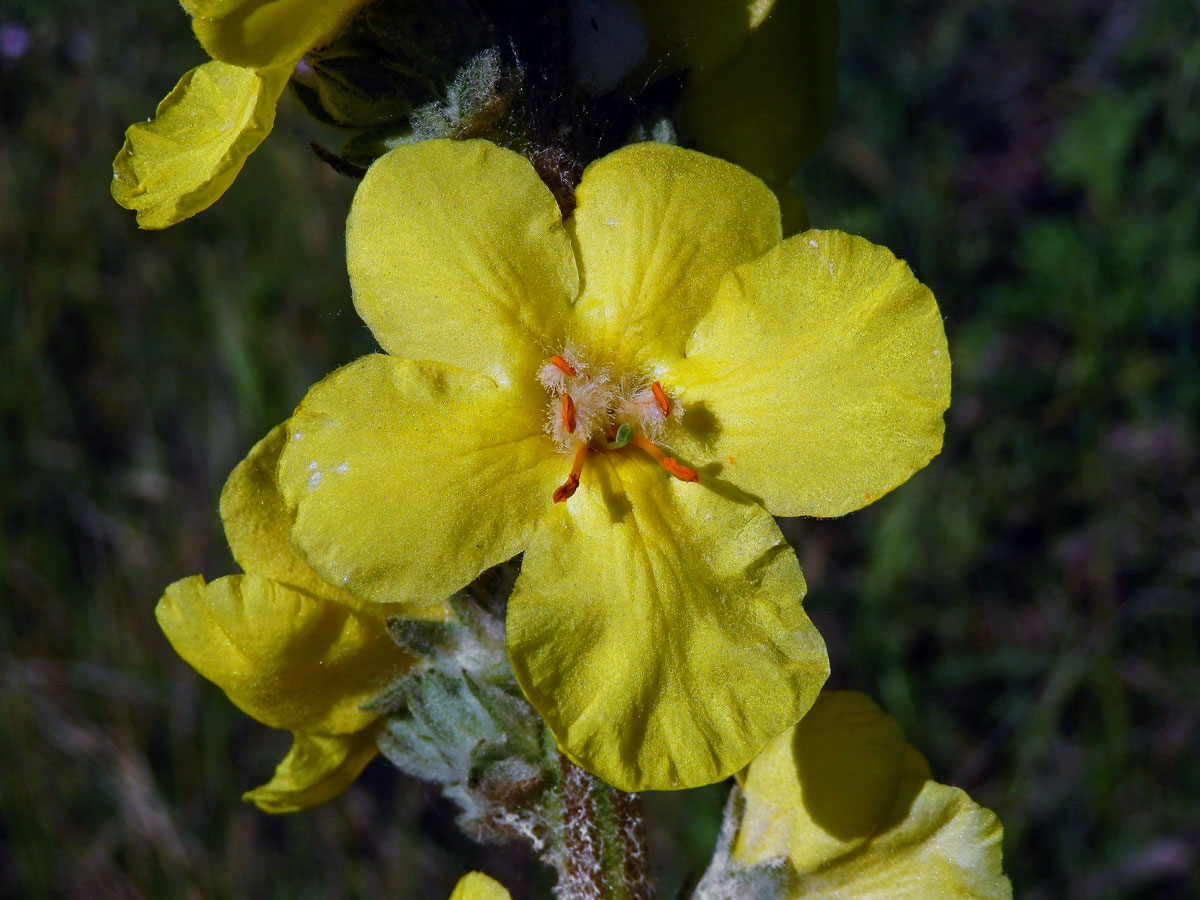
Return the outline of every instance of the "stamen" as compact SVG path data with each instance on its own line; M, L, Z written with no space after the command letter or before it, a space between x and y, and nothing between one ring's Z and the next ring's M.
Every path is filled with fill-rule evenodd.
M575 433L577 425L575 406L570 394L564 393L562 400L562 423L568 433Z
M654 381L651 386L651 389L655 403L664 418L668 416L670 412L670 401L661 385L658 381Z
M579 486L581 473L588 449L586 444L582 444L576 449L571 470L567 480L553 492L552 498L554 503L560 503L572 497Z
M655 445L643 436L638 435L633 438L632 443L652 457L670 474L680 480L687 482L698 482L698 472L680 463L676 459L669 457Z
M572 366L560 355L552 355L548 361L565 374L571 377L576 377L578 374L577 370Z

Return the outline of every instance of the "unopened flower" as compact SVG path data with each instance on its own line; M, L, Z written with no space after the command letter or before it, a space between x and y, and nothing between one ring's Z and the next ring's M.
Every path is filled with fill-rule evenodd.
M806 585L772 515L838 515L863 506L906 480L939 450L950 381L945 336L933 297L889 251L847 234L813 231L780 244L779 206L761 181L730 163L658 143L629 146L592 164L582 177L575 212L567 220L526 159L486 142L429 142L393 150L373 165L356 194L348 224L347 254L355 305L388 355L370 355L333 373L310 391L291 418L278 472L279 488L294 519L291 539L323 578L368 601L401 602L448 596L491 566L523 552L522 570L506 612L510 661L522 689L570 758L624 790L683 788L716 781L739 769L809 708L829 670L824 645L800 604Z
M207 583L199 576L188 577L168 587L156 609L158 621L177 652L200 673L223 689L235 704L262 723L294 732L293 746L270 782L244 795L267 812L288 812L323 803L347 787L376 753L377 715L361 708L407 669L413 660L389 638L383 619L400 611L394 606L361 603L337 586L327 583L297 555L288 538L286 512L274 488L274 471L287 430L281 425L264 438L232 473L221 497L221 511L233 555L246 572Z
M734 162L761 177L780 199L784 235L791 235L808 223L802 199L789 183L799 166L815 149L832 122L836 96L836 51L838 31L837 0L776 0L754 20L751 31L733 54L711 65L694 68L688 78L678 112L681 133L694 140L700 149Z
M694 71L704 71L716 67L739 51L747 38L764 22L781 0L639 0L632 0L642 14L651 45L652 57L673 67L682 67Z
M745 867L783 858L790 869L786 897L795 900L835 897L859 900L1008 900L1013 892L1001 866L1002 827L994 813L974 803L963 790L934 782L924 757L905 741L897 723L863 694L848 691L823 693L800 723L774 739L740 777L745 794L745 812L733 845L733 859Z
M471 872L461 878L456 885L449 900L511 900L511 895L500 883L479 872Z
M808 223L803 201L789 183L801 163L812 153L832 122L836 92L837 0L687 0L577 0L570 5L573 14L572 51L581 84L598 94L610 90L623 78L628 88L667 73L683 74L683 89L673 120L681 135L701 150L738 164L764 180L780 201L784 235L793 234Z
M273 128L276 105L303 54L332 35L363 0L182 0L184 8L193 18L194 33L213 60L189 71L159 105L153 119L128 127L126 139L113 164L112 194L119 204L136 212L139 226L149 229L164 229L212 205L234 181L245 161Z

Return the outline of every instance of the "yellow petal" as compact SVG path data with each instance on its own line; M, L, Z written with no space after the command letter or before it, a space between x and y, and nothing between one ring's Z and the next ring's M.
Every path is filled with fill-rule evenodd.
M679 449L695 463L714 462L728 480L759 498L775 515L840 515L863 506L902 483L940 451L943 431L942 415L950 398L950 363L942 320L933 296L891 252L858 237L836 232L809 231L790 239L765 256L730 273L671 380L687 411L704 429L682 429Z
M511 895L502 885L482 873L472 872L460 878L449 900L511 900Z
M168 587L155 610L159 624L179 655L202 675L224 690L232 702L263 723L276 728L342 734L361 730L373 721L376 715L360 709L406 670L411 660L388 637L383 621L254 575L224 577L206 585L202 576L188 577Z
M634 0L645 17L647 31L651 39L657 61L664 59L670 68L702 69L718 64L732 54L770 12L775 0L694 0L685 4L674 0Z
M276 814L295 812L325 803L348 787L377 752L375 741L375 728L349 735L312 735L301 732L294 734L292 748L277 768L271 781L244 794L243 800L253 803L265 812Z
M332 37L346 18L367 0L182 0L182 5L194 19L193 29L202 46L215 59L241 66L260 68L282 65L292 68L305 53Z
M789 898L827 897L926 900L1011 897L1011 887L1001 871L1001 829L995 815L973 803L963 791L933 782L923 757L903 741L896 723L864 696L853 692L824 692L801 722L771 742L743 776L747 807L734 846L734 857L746 865L786 856L796 872Z
M623 148L589 165L577 190L578 206L570 223L578 245L584 284L575 311L575 338L590 349L612 355L617 364L649 372L681 355L694 327L713 301L721 279L732 266L757 257L780 241L778 202L758 178L724 161L669 145L648 143Z
M138 224L145 229L162 229L184 220L214 203L233 182L246 160L270 132L274 121L276 104L290 76L290 71L276 70L256 71L211 61L189 71L159 105L153 120L128 127L125 142L113 163L114 177L111 186L112 195L121 206L136 211Z
M786 854L800 871L815 870L842 855L852 852L881 830L895 803L908 749L898 724L864 695L854 692L823 692L798 726L776 737L742 776L749 803L734 850L739 860L755 864ZM924 771L917 786L929 775Z
M761 177L780 199L785 234L791 235L803 225L803 203L787 183L802 161L813 151L832 121L836 92L837 0L777 0L768 16L729 61L694 75L685 88L679 111L681 127L695 139L700 149L734 162Z
M578 268L554 198L524 157L484 141L436 141L400 147L376 161L356 192L347 226L347 259L356 308L384 349L395 356L446 363L490 376L503 385L530 382L548 355L560 349L569 304L578 290Z
M569 757L624 791L688 788L720 780L745 765L773 737L807 711L829 672L824 644L801 606L805 587L794 553L783 541L774 520L757 505L726 498L711 487L674 481L657 465L628 451L589 456L578 492L544 519L527 551L507 613L509 656L520 685Z
M296 512L292 538L323 577L372 602L417 602L442 599L474 579L483 570L522 551L536 519L551 503L552 490L565 478L570 461L556 453L543 430L544 409L526 402L531 391L507 391L486 378L458 369L373 354L339 370L312 388L289 422L291 436L280 459L279 484L287 505Z
M254 446L246 457L231 473L221 494L220 511L226 535L235 560L248 573L269 578L282 584L349 606L357 605L352 595L320 577L297 551L290 538L291 518L286 509L276 483L276 471L280 454L288 438L285 423L276 427Z

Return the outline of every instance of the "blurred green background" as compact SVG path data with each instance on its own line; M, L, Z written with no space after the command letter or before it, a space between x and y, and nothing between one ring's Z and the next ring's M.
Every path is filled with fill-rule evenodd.
M807 607L829 642L837 685L867 691L899 719L940 780L960 785L1004 820L1006 866L1020 898L1177 898L1200 896L1200 80L1200 39L1195 2L1108 0L912 3L842 0L841 101L833 133L801 176L815 224L859 232L894 249L939 296L951 342L956 382L944 454L887 499L845 520L786 522L811 586ZM148 115L185 69L204 60L177 5L165 0L96 5L78 0L6 0L0 8L0 418L0 897L444 897L457 874L480 865L529 897L531 860L518 848L478 848L459 837L437 792L376 763L344 797L311 813L272 819L239 802L240 791L265 780L289 741L243 716L172 653L151 615L161 588L182 575L232 572L215 511L227 471L323 374L373 347L350 305L341 239L352 186L308 152L309 126L292 100L283 103L280 125L217 207L165 233L144 233L108 197L111 160L127 123ZM652 850L673 884L702 862L715 832L721 789L650 798Z

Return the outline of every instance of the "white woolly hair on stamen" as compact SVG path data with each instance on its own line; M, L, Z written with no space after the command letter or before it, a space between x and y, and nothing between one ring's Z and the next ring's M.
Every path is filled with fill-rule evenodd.
M559 397L568 390L568 382L573 382L578 378L583 377L589 368L586 362L581 359L575 346L568 341L559 355L576 373L575 377L570 375L548 360L543 364L538 373L538 378L541 384L550 392Z
M562 419L562 409L561 394L551 401L546 429L560 450L567 452L578 446L589 442L604 431L611 423L611 407L615 392L608 374L602 370L589 377L573 378L566 393L570 394L575 409L576 430L569 433Z
M552 363L548 361L543 364L538 373L538 379L545 389L553 395L559 398L566 390L566 381L570 376Z
M628 423L635 431L654 443L659 443L666 423L669 419L676 419L680 414L680 404L668 394L669 412L664 416L655 400L652 389L645 378L630 382L623 382L618 398L613 417L617 425Z

